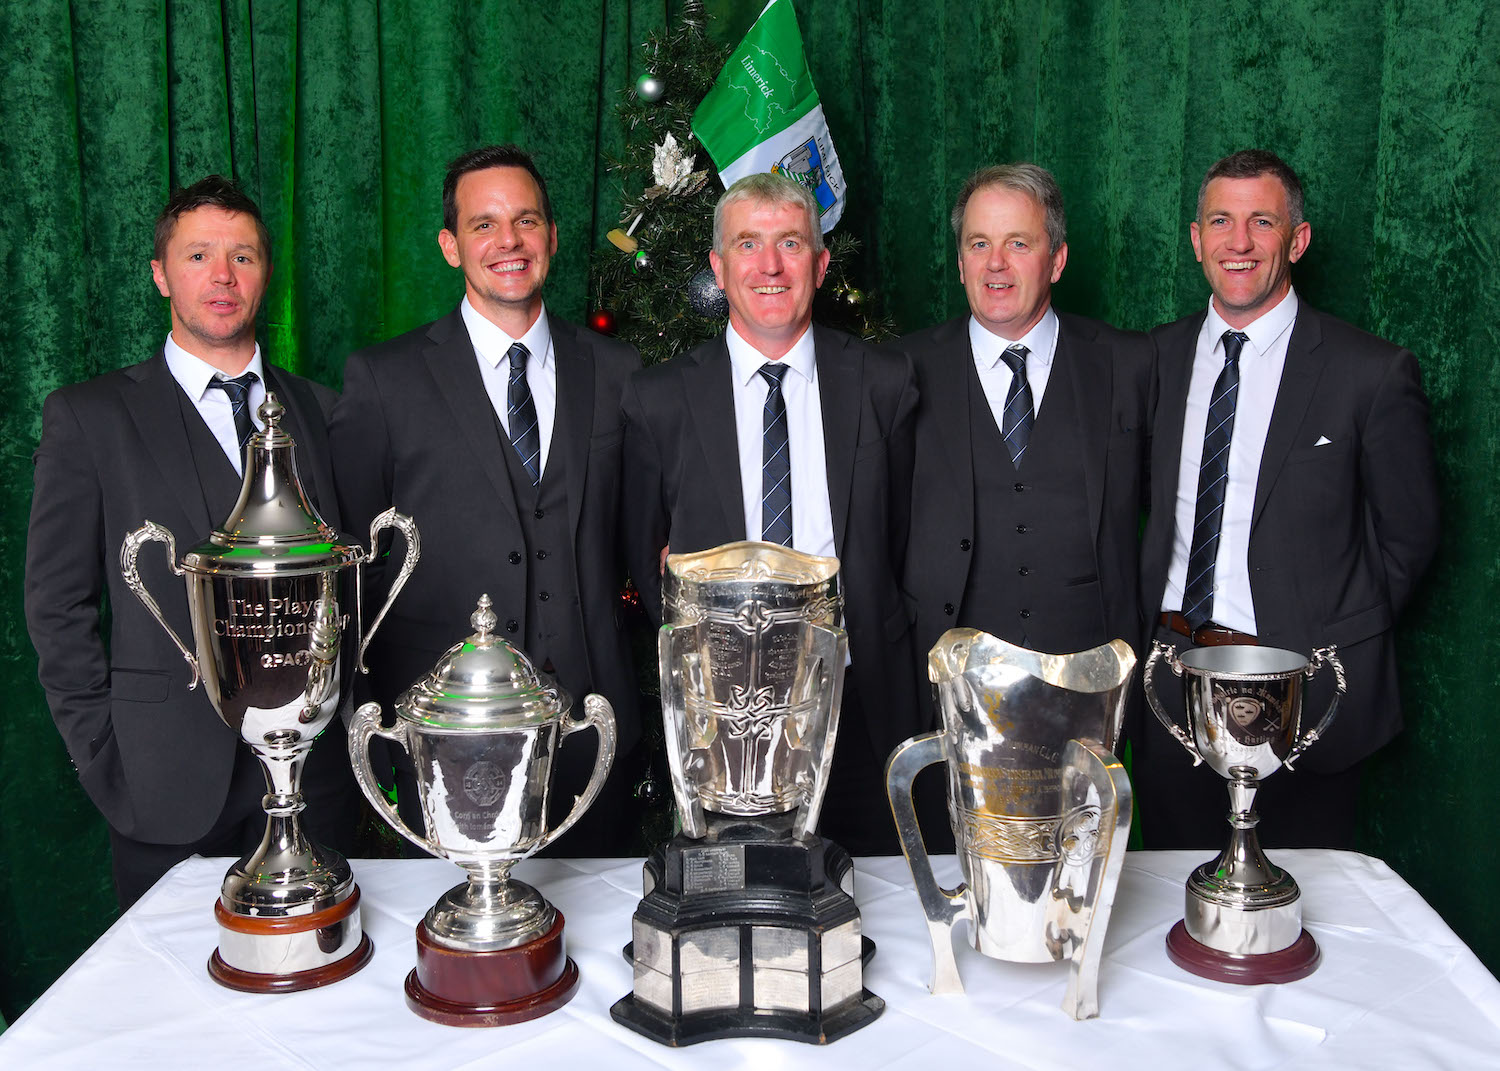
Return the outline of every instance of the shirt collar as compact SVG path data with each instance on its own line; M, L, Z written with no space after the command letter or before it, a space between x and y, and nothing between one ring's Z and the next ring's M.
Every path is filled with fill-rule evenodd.
M227 380L233 378L180 346L170 332L164 346L164 356L172 375L195 403L203 399L211 381L216 378ZM240 373L254 372L262 385L266 385L264 365L260 348L257 342L250 361Z
M769 360L735 330L731 322L727 327L726 341L736 382L747 385L753 381L762 365L766 364ZM810 325L782 358L778 361L801 375L810 382L815 379L816 362L812 331Z
M1008 340L990 331L971 315L968 326L971 351L979 367L992 369L1000 364L1002 353L1012 345L1022 345L1028 348L1027 365L1033 368L1050 368L1053 359L1058 329L1058 318L1049 304L1040 320L1020 339Z
M473 306L466 295L461 302L461 312L472 344L477 355L492 367L498 368L513 344L518 341L526 347L534 361L542 368L548 367L552 358L550 327L544 304L534 324L519 339L513 338L488 319Z
M1220 316L1211 299L1205 327L1206 333L1217 343L1226 331L1238 330L1248 337L1252 352L1257 355L1267 353L1295 321L1299 305L1295 289L1290 289L1278 304L1244 327L1237 329L1230 327Z

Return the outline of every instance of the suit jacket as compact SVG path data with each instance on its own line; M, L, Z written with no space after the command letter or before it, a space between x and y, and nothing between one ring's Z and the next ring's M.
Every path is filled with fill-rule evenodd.
M909 622L898 584L908 530L913 418L917 396L910 360L864 344L838 331L813 327L835 548L839 557L852 664L875 754L882 757L917 729L915 685L909 652ZM633 377L625 393L627 541L631 570L653 621L661 617L660 548L669 544L673 553L696 552L746 538L730 360L724 335Z
M1250 581L1259 642L1303 653L1334 644L1347 673L1348 692L1326 736L1309 751L1302 765L1324 772L1346 769L1391 739L1402 728L1392 628L1435 550L1440 532L1435 467L1417 361L1411 353L1302 303L1294 324L1257 479L1249 546ZM1151 511L1142 546L1142 607L1148 618L1160 611L1171 560L1185 406L1197 339L1206 310L1153 331L1162 386L1151 460ZM1311 719L1322 715L1328 695L1309 692L1304 711Z
M422 548L417 568L373 639L369 661L373 695L387 706L414 680L430 671L439 655L470 632L469 621L481 593L491 595L504 637L520 645L526 635L527 579L520 516L502 451L503 439L460 311L347 358L343 391L329 430L344 517L353 530L367 532L370 519L389 506L414 518ZM559 681L578 702L589 690L603 693L615 708L622 756L639 738L635 677L618 599L625 579L618 537L622 429L619 400L627 377L641 365L634 349L548 315L557 374L556 416L549 457L563 462L579 604L572 626L582 633L588 666L557 666ZM385 581L375 569L368 598L384 599Z
M149 518L173 532L179 557L226 519L210 515L180 413L181 391L160 352L147 361L54 391L44 402L42 436L34 457L35 486L28 532L25 590L26 617L49 707L85 790L113 828L132 839L165 844L189 843L207 834L224 806L238 742L200 689L189 692L190 671L170 639L125 584L118 561L123 538ZM287 408L282 424L296 440L299 477L326 522L337 527L339 518L327 448L326 420L335 396L331 390L265 364L266 385ZM164 550L147 546L138 559L141 576L179 637L193 643L184 583L168 571ZM101 597L107 607L108 643L101 634Z
M1105 624L1112 638L1122 638L1139 650L1138 574L1140 521L1154 384L1151 348L1145 335L1120 331L1100 322L1058 312L1059 334L1051 376L1069 376L1079 418L1075 433L1083 461L1088 514ZM975 498L969 395L973 360L968 334L968 315L904 338L901 346L914 360L922 402L916 420L916 464L912 490L913 528L906 561L904 586L913 609L918 670L924 678L927 652L959 618L973 557Z

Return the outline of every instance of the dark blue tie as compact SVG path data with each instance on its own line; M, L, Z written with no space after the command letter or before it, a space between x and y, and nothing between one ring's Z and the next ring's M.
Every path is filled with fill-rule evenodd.
M1239 382L1238 360L1248 335L1227 330L1222 337L1226 361L1215 383L1206 425L1200 465L1194 524L1183 601L1183 615L1193 630L1213 618L1214 580L1228 479L1228 465Z
M788 370L787 366L769 363L757 370L767 383L768 391L763 410L763 453L762 540L787 546L792 545L792 508L788 425L785 401L782 391L782 382Z
M1012 371L1012 381L1006 397L1001 431L1008 451L1014 466L1018 467L1028 444L1034 419L1033 398L1026 372L1025 361L1029 351L1026 346L1014 345L1007 348L1000 356Z
M254 372L247 372L238 377L230 379L215 378L210 380L210 385L224 391L230 402L240 450L242 454L256 428L250 415L249 398L252 385L259 380Z
M510 363L510 376L508 386L508 425L512 444L535 486L539 481L541 468L540 461L540 441L538 419L533 397L527 380L525 365L530 351L522 344L516 341L506 353Z

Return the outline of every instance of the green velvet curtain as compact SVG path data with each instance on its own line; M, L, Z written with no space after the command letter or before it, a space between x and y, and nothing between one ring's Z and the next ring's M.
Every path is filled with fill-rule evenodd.
M1055 296L1060 307L1141 329L1203 306L1208 294L1185 233L1201 172L1225 151L1254 144L1278 150L1304 176L1314 240L1294 279L1310 302L1412 348L1422 360L1444 484L1444 547L1401 632L1409 731L1369 765L1362 847L1390 861L1495 968L1500 951L1485 892L1500 880L1486 820L1497 800L1489 762L1500 741L1491 713L1500 655L1486 636L1500 592L1496 502L1488 487L1500 450L1496 376L1500 232L1493 177L1500 172L1500 12L1486 0L1237 0L1181 5L1152 0L796 0L804 38L852 194L845 225L863 239L866 280L906 331L962 310L946 213L961 177L980 164L1029 158L1055 171L1069 200L1071 261ZM621 142L610 106L643 69L636 44L679 12L680 0L219 0L0 0L0 679L8 701L0 720L0 1014L12 1020L113 918L103 824L78 787L39 690L20 608L25 530L41 400L50 389L151 355L167 331L166 311L149 278L150 224L173 184L232 171L262 205L275 242L275 268L261 338L273 360L336 386L348 350L397 333L452 308L462 287L437 250L443 163L474 144L510 139L532 147L551 185L561 236L548 302L575 319L590 305L586 259L615 221L617 199L603 157ZM726 41L750 23L762 0L708 0Z

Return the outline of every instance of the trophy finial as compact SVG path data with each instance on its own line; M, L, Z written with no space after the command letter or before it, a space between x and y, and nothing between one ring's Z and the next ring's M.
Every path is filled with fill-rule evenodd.
M257 410L259 416L266 427L279 426L279 421L285 412L285 408L276 397L274 392L268 391L265 399Z
M489 595L486 593L481 595L478 601L476 612L471 616L471 626L475 629L478 639L482 640L487 639L497 624L497 618L492 609L492 601Z

